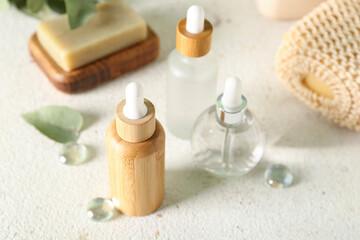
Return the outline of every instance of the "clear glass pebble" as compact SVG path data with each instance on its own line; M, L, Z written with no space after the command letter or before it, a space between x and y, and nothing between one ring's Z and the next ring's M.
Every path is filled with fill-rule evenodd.
M274 188L282 189L287 187L290 186L293 180L293 176L289 169L284 165L280 164L276 164L271 166L265 171L265 179L268 185Z
M76 143L67 143L65 144L64 144L60 152L60 154L59 159L61 163L69 165L78 165L86 161L87 157L87 147L84 145Z
M113 203L111 200L102 198L94 198L88 203L87 208L87 214L89 218L95 221L107 221L111 219L116 211Z

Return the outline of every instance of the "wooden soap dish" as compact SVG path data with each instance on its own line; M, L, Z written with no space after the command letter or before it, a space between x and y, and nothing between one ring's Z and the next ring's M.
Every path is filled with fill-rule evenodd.
M33 34L29 42L29 49L32 56L54 86L61 91L68 93L79 93L93 88L102 83L113 79L125 73L138 68L154 60L158 57L160 49L160 44L159 39L155 32L148 26L148 36L144 41L114 53L96 61L74 70L67 72L60 68L42 47L38 40L36 33Z

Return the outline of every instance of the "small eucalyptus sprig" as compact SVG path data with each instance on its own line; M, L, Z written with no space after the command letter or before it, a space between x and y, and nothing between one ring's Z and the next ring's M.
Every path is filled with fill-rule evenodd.
M98 2L95 0L0 0L0 11L6 8L10 5L14 6L19 10L27 14L35 17L39 17L38 14L46 9L50 9L57 14L67 13L68 19L70 29L75 29L83 25L87 21L91 18L91 16L97 12L96 3Z
M74 142L78 139L79 133L83 126L84 121L82 115L74 109L64 106L51 105L53 106L48 106L23 114L22 116L28 123L32 125L43 134L51 139L61 143Z

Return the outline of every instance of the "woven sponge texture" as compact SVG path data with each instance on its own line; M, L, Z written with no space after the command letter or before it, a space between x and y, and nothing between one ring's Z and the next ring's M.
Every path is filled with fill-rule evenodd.
M276 63L279 76L294 93L309 105L318 110L325 116L339 125L347 127L352 130L360 131L360 13L360 0L328 0L322 4L298 22L286 33L278 51ZM310 89L304 82L304 78L310 75L315 76L317 79L329 86L334 97L326 97Z

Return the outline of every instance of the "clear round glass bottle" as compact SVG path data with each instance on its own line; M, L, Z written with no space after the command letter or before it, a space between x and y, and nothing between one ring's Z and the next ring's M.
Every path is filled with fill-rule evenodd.
M192 133L191 143L196 165L216 175L225 176L240 176L245 174L255 167L262 157L264 149L265 137L258 122L252 113L246 108L247 102L246 98L242 95L242 104L236 112L226 112L221 101L223 94L218 97L217 104L212 106L206 110L200 115L195 124Z

